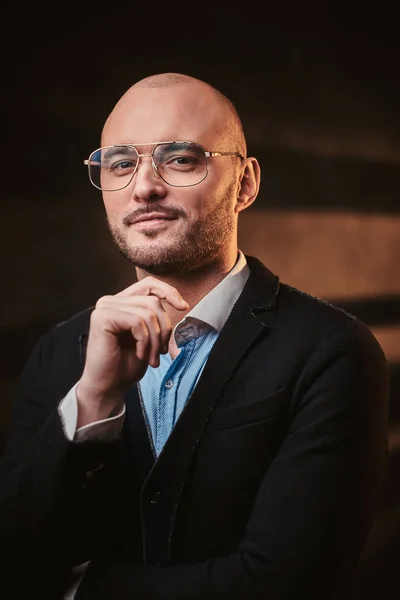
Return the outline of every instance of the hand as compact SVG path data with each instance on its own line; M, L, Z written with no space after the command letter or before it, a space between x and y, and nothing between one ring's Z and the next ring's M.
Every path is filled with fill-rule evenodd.
M134 383L141 380L149 364L156 368L159 364L159 354L167 352L172 329L171 322L162 302L169 304L173 309L184 311L190 307L175 288L153 277L149 276L113 296L105 296L99 299L91 315L89 335L84 372L78 385L77 391L80 414L78 426L110 415L123 401L125 391Z

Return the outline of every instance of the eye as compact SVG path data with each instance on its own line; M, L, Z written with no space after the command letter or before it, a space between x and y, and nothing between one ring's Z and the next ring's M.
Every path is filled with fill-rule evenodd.
M155 154L154 159L157 165L161 168L175 170L179 170L190 171L196 169L205 162L204 153L197 151L193 147L188 145L187 147L182 144L171 145L160 146L157 153Z
M112 163L108 168L113 171L129 171L135 168L136 164L134 161L128 160L124 159L126 160L122 160L118 161Z
M199 161L198 160L195 156L185 155L181 155L177 156L170 156L167 162L170 163L175 163L176 165L185 166L195 164Z
M130 175L135 171L137 161L133 160L129 158L122 158L118 160L113 160L103 161L102 168L107 171L111 175L117 177L123 176Z
M116 176L120 176L130 174L135 170L138 160L136 151L132 148L128 146L121 146L119 147L107 147L102 156L101 165L103 172L107 172L111 175Z

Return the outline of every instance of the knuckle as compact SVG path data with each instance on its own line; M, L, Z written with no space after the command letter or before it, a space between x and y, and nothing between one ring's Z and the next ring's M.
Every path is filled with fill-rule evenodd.
M131 322L131 328L137 336L137 334L140 334L142 338L143 337L148 337L149 333L144 320L140 317L136 315L132 315Z
M90 317L90 321L92 324L95 323L99 322L100 318L101 320L101 315L99 310L98 309L97 304L96 307L92 312Z
M109 303L113 296L109 295L105 295L105 296L100 297L97 301L95 305L96 308L102 308L105 304Z
M160 282L160 280L155 277L151 275L150 275L146 277L147 282L152 283L159 284Z
M152 295L148 296L147 295L148 302L151 307L156 310L157 309L162 306L161 303L160 299L156 296Z

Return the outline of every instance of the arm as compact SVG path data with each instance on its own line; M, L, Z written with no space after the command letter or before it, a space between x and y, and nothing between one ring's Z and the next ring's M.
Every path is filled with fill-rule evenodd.
M72 567L90 558L90 549L99 537L103 527L110 527L109 515L116 510L115 497L124 497L123 490L127 484L121 470L119 455L120 440L102 441L95 439L75 443L67 437L58 407L61 401L78 379L76 424L80 433L88 428L99 427L98 422L123 413L125 391L142 376L149 364L156 365L160 351L166 351L172 326L161 303L161 298L175 306L176 310L186 309L187 305L174 288L149 277L146 282L135 284L114 297L101 298L92 314L85 366L82 374L77 354L78 340L76 334L71 335L65 326L57 327L43 337L33 351L21 375L12 414L11 425L6 447L0 466L0 532L7 554L2 565L2 576L14 572L23 564L25 577L39 582L51 577L60 582ZM101 468L102 477L93 476Z
M60 357L57 328L43 336L34 349L23 370L18 385L16 399L13 406L11 424L6 447L0 463L0 533L3 547L8 549L2 559L1 568L2 582L8 574L14 579L17 572L23 564L21 580L43 570L53 574L55 578L63 576L73 563L79 563L86 550L84 542L80 544L81 532L90 533L93 494L102 498L106 505L109 496L108 485L90 489L88 475L102 463L114 473L113 465L119 441L109 443L91 442L73 443L65 436L58 408L58 399L64 395L66 387L79 372L70 365L65 365L66 376L62 375L55 364ZM79 520L80 515L89 517ZM73 538L79 543L72 544Z
M284 600L301 597L324 600L347 580L355 567L374 519L387 460L387 399L388 370L382 351L371 333L355 322L349 320L343 328L314 351L305 374L297 387L294 412L290 427L277 455L265 475L258 492L245 534L236 551L229 556L215 557L197 564L139 565L127 561L110 563L106 560L91 564L77 596L77 600L146 600L257 600L261 599Z

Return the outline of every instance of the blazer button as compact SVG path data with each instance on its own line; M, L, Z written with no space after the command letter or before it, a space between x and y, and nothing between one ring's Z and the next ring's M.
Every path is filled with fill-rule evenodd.
M90 479L91 478L98 472L102 470L104 466L104 463L99 463L92 469L87 471L86 474L86 478Z
M150 497L150 504L155 505L157 504L159 500L161 495L159 491L155 491Z

